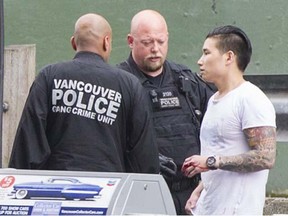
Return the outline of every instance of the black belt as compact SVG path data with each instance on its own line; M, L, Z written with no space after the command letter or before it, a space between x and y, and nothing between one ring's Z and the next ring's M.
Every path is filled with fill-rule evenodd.
M175 192L182 191L186 190L190 188L194 188L193 189L197 187L199 183L200 178L198 175L191 178L185 178L187 177L177 180L166 180L168 186L170 190Z

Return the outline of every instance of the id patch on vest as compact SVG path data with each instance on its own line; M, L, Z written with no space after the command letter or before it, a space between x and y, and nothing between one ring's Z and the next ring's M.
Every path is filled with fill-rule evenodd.
M152 105L154 110L161 110L170 109L181 108L181 106L178 93L176 90L151 90L150 93L150 97L152 101Z
M163 108L167 108L180 107L180 105L179 98L177 97L172 97L170 98L160 98L160 107Z

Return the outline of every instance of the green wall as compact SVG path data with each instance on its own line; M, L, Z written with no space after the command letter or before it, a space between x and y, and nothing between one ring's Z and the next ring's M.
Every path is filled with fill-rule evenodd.
M287 57L288 51L287 22L288 0L177 0L4 0L5 45L26 44L36 44L37 54L37 72L43 65L73 58L74 53L69 41L73 32L74 24L78 17L87 12L96 12L107 18L113 29L113 49L110 63L115 64L125 59L129 52L126 42L126 36L129 31L130 20L135 13L143 9L156 9L166 17L170 34L169 59L188 65L195 71L198 71L197 61L201 54L201 49L204 38L208 31L218 25L227 24L235 24L244 29L251 39L254 50L252 61L247 70L247 74L288 74L288 64Z

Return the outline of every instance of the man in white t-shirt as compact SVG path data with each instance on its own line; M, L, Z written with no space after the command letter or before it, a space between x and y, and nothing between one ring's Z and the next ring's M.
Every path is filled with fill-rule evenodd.
M193 192L187 202L185 208L187 212L196 215L262 215L265 200L266 186L269 171L275 163L276 151L276 119L273 105L263 92L256 86L249 82L244 80L243 74L250 60L252 49L250 41L245 33L235 26L228 25L216 28L208 34L203 46L203 54L198 61L202 77L207 81L215 84L218 90L209 100L208 107L203 120L200 133L201 145L201 155L194 155L186 159L183 165L182 170L186 176L191 177L201 172L202 181Z

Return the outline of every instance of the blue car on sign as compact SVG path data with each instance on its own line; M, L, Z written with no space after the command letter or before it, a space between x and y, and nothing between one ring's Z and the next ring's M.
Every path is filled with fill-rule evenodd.
M39 198L57 198L71 200L83 200L92 199L100 195L100 193L103 188L97 185L82 183L78 179L72 178L51 178L46 181L36 182L28 182L16 184L13 187L13 191L11 192L11 196L16 199L20 199Z

